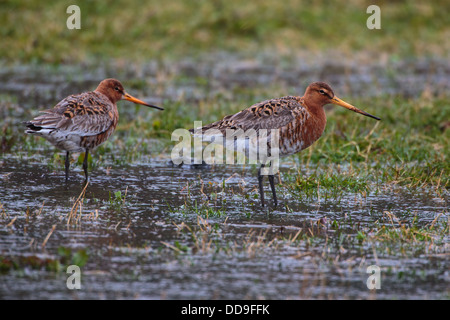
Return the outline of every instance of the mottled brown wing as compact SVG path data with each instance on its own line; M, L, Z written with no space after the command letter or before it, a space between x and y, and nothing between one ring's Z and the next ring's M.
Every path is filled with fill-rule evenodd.
M217 129L224 133L226 129L241 129L245 131L249 129L254 129L257 131L260 129L277 129L285 126L295 120L295 113L300 109L304 109L300 101L300 97L290 96L268 100L255 104L248 108L233 115L226 116L221 120L205 126L202 129L202 133L209 129Z
M37 128L46 129L53 129L83 136L97 135L107 130L113 123L113 105L106 96L96 92L89 92L80 94L69 96L58 103L54 108L44 111L43 114L28 122Z

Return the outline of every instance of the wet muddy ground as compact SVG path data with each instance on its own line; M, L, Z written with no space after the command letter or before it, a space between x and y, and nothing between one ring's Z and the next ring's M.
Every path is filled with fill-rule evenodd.
M226 182L226 186L217 187L220 200L211 206L216 212L195 211L193 202L203 203L199 181L217 183L234 175L233 166L222 166L212 170L170 167L165 160L116 168L107 176L100 176L98 170L88 185L82 206L69 222L70 212L83 187L83 178L80 169L66 187L62 174L49 173L46 165L23 159L5 160L2 187L2 203L9 216L1 228L1 247L5 255L54 259L59 247L87 250L88 260L83 268L81 290L69 290L66 286L67 274L25 267L2 276L2 298L96 298L205 299L260 299L335 298L441 299L448 296L448 257L442 247L434 248L419 245L412 249L413 255L402 257L402 248L395 245L386 253L389 244L369 243L360 244L356 237L359 229L370 228L377 220L391 226L383 211L396 213L401 220L409 220L415 214L420 213L420 223L430 222L438 215L448 211L443 199L431 198L426 194L410 194L400 191L369 195L365 198L349 193L340 199L317 202L283 198L279 209L262 210L256 199L243 200L245 193L256 195L257 180L249 167ZM367 289L367 266L382 265L382 289L375 292ZM113 194L118 191L127 197L116 202ZM56 226L44 248L43 243L54 225ZM339 229L333 228L332 221L338 221ZM244 193L239 185L245 180Z
M329 56L301 56L297 58L274 58L265 56L253 59L243 59L238 56L224 53L207 57L200 63L196 60L187 60L176 63L165 61L153 61L141 64L134 64L119 60L112 63L96 64L84 66L44 66L36 65L14 66L3 66L0 70L0 92L17 98L18 102L29 107L43 106L48 104L53 105L56 97L61 99L73 93L95 88L101 80L110 77L121 78L124 83L140 89L150 100L154 99L155 103L162 100L177 101L181 99L185 101L198 100L219 95L230 95L238 90L273 87L274 85L289 90L289 94L302 95L307 85L312 82L320 80L332 84L333 89L343 96L362 96L369 97L383 95L396 95L415 98L424 93L431 95L442 95L450 90L450 65L446 59L438 58L428 58L393 61L382 55L376 63L368 62L369 58L361 58L357 61L351 61L347 59L330 61Z
M341 191L337 194L309 196L293 193L282 183L278 188L280 205L262 208L259 203L255 166L224 165L200 168L170 166L170 153L142 155L138 160L118 162L107 156L91 172L91 180L85 188L81 167L72 165L71 180L65 184L62 167L53 167L46 162L54 156L53 147L22 150L17 146L0 157L0 298L5 299L97 299L101 298L152 299L448 299L450 295L448 189L441 194L426 188L411 190L402 187L380 186L368 192ZM344 63L334 66L307 65L299 61L291 70L280 63L235 60L228 64L207 62L198 65L188 62L175 66L150 62L144 66L111 70L107 67L90 68L86 73L79 67L5 67L0 72L0 92L8 99L16 99L17 110L7 112L9 125L19 125L38 109L67 95L96 85L102 78L113 76L119 78L146 79L146 86L138 82L133 83L152 104L168 99L194 100L224 94L248 86L261 87L276 82L282 87L303 89L310 78L321 78L346 95L369 95L392 94L392 90L406 97L416 97L429 89L432 95L450 90L448 62L439 60L406 62L357 68ZM81 264L81 290L68 290L66 268L70 264ZM381 271L381 290L369 290L367 268L372 265L379 266ZM297 168L308 175L295 158L282 160L281 179L286 180ZM267 180L266 194L271 204ZM298 78L308 81L299 84Z

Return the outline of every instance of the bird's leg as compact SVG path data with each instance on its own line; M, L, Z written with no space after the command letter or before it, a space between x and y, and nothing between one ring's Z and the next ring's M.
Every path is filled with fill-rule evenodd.
M262 164L258 171L258 176L259 188L261 203L261 204L264 208L264 198L263 181L263 175L261 175L261 169L266 165Z
M273 196L274 202L275 207L276 207L278 203L276 193L274 182L274 176L275 175L272 174L268 175L269 180Z
M85 178L87 182L88 180L88 159L89 149L86 149L85 155L83 163L83 167L85 174Z
M65 179L67 183L69 176L69 170L70 162L69 157L70 159L70 155L69 151L66 152L65 167Z

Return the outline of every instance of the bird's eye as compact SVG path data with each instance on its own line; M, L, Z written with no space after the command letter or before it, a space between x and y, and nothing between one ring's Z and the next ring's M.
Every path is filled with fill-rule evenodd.
M322 89L320 89L319 92L320 94L325 95L325 91Z
M120 92L119 87L115 87L114 90L119 92L119 90Z

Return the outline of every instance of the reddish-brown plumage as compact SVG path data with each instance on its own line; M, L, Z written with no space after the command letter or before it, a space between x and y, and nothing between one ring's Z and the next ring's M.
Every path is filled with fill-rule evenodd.
M116 103L120 100L124 99L136 103L162 110L161 108L148 104L126 93L121 83L115 79L104 79L94 91L69 96L58 103L54 108L44 111L43 114L24 124L29 128L25 132L31 134L40 135L54 145L59 148L66 151L66 180L68 179L69 165L69 153L86 151L83 166L85 172L86 180L88 178L87 167L87 156L89 151L97 147L107 140L115 130L119 119L119 115Z
M254 105L233 115L226 116L221 120L197 129L191 129L191 133L200 130L204 136L208 136L208 130L213 129L217 129L225 135L227 129L241 129L244 131L251 129L258 131L262 129L270 130L275 129L279 129L279 156L285 156L294 154L312 145L323 134L326 124L326 117L323 106L327 104L335 104L378 120L380 119L365 112L337 98L329 85L323 82L316 82L309 85L302 97L296 96L288 96L277 99L268 100ZM258 177L262 204L264 205L264 196L262 188L262 177L260 171ZM275 204L277 203L273 180L273 175L269 175L269 179L272 188ZM264 167L264 162L260 164Z

